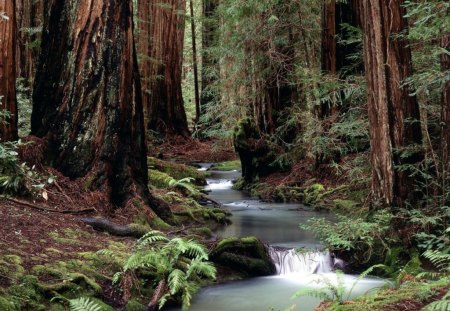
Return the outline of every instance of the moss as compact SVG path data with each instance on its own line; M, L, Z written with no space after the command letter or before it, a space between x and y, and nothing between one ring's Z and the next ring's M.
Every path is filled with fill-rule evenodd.
M15 304L19 306L19 310L34 310L38 311L42 310L46 310L46 306L42 303L45 301L40 290L39 285L38 279L34 276L30 275L25 275L20 281L20 283L11 286L8 290L12 301L15 301Z
M194 178L197 185L206 185L205 173L197 170L196 168L181 164L170 162L165 161L151 157L148 157L148 164L149 168L153 171L155 170L166 174L176 180L179 180L185 178L190 177Z
M210 228L206 227L200 227L198 228L193 228L189 230L192 234L199 235L207 238L211 238L213 235L213 233Z
M333 200L334 203L337 210L338 209L347 212L354 212L358 205L358 203L352 200L338 199Z
M239 160L235 160L233 161L229 161L217 163L213 164L210 168L210 170L225 171L239 170L241 168L241 164Z
M215 262L250 276L261 276L270 275L275 272L275 268L268 254L264 245L255 237L248 237L239 239L232 237L220 241L211 253L211 259Z
M22 260L19 256L15 255L4 255L0 257L0 278L4 277L5 278L10 282L14 283L18 281L24 274L25 270L22 265L23 264Z
M166 230L171 228L171 226L165 222L160 218L158 217L154 217L156 218L153 218L150 224L151 228L158 230Z
M136 299L132 299L128 301L125 307L125 310L128 311L143 311L147 310L146 306L141 303L137 300Z
M56 230L49 233L48 234L54 241L59 243L61 244L72 245L76 245L80 244L80 242L78 238L68 238L63 236Z
M303 197L303 202L308 205L315 206L319 204L322 199L323 195L325 191L325 187L322 185L317 183L310 186L304 190Z
M17 303L9 298L0 296L0 310L5 311L20 311L20 306L17 305Z
M169 175L163 172L161 172L157 170L149 169L148 171L149 179L149 183L150 185L160 189L165 189L170 187L170 181L174 179Z
M438 281L429 283L423 282L407 282L403 284L398 288L394 289L384 289L368 294L359 297L350 303L339 305L337 310L344 311L348 311L371 310L375 311L390 310L397 310L400 305L402 310L406 306L412 310L421 309L425 303L427 304L436 299L440 289L446 288L450 287L450 283L448 279Z

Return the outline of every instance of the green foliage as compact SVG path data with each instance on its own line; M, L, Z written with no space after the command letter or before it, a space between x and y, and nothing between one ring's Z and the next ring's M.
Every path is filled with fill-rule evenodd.
M344 273L338 269L336 272L336 282L333 282L329 277L325 275L321 275L319 279L314 281L315 282L324 286L320 288L304 288L296 292L292 297L292 299L298 298L304 296L308 296L316 298L333 303L331 306L331 310L334 310L333 305L340 305L349 299L354 289L360 280L366 277L376 269L385 267L382 265L374 265L363 272L355 279L348 289L343 277Z
M337 215L337 221L330 221L323 218L311 218L306 224L300 225L300 229L312 232L319 238L324 245L332 251L341 250L352 251L355 261L361 263L367 262L372 259L372 256L376 255L380 256L386 252L391 241L389 236L390 222L392 216L389 212L381 210L374 214L371 221L360 217L350 217L341 215Z
M208 261L208 252L204 246L193 240L186 240L182 238L174 238L170 239L162 233L158 231L151 231L138 240L133 253L127 258L123 264L121 272L116 273L113 279L113 283L118 283L127 276L133 276L141 274L151 274L156 285L161 281L167 282L168 290L159 301L161 308L169 297L174 297L181 298L183 308L188 308L191 302L192 296L196 291L201 280L215 279L216 271L215 267Z
M37 173L34 168L30 168L24 163L20 163L17 150L21 142L10 142L0 143L0 193L26 195L37 195L42 191L47 183L52 183L55 179L52 177L45 178Z
M89 298L81 297L81 298L69 300L70 310L73 311L101 311L101 307L93 301L92 302Z

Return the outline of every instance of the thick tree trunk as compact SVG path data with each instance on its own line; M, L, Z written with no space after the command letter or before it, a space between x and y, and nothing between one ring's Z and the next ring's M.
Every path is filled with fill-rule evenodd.
M0 47L1 45L0 56L0 113L6 113L10 116L6 120L0 119L0 141L6 141L18 139L18 131L17 126L18 120L16 94L16 89L15 85L16 81L15 54L16 50L16 32L15 9L15 1L7 0L0 0L0 13L4 14L0 16Z
M85 177L94 189L109 190L111 202L117 206L126 206L133 196L141 197L161 218L170 219L170 211L167 206L158 204L150 194L147 186L148 178L146 157L145 136L140 85L133 36L133 18L132 1L112 1L55 0L46 2L46 15L42 43L42 52L37 71L33 99L32 134L48 139L47 159L52 165L71 178Z
M182 80L182 63L184 36L185 0L153 0L151 3L150 14L151 18L150 27L150 32L152 40L150 57L152 61L150 75L151 81L150 98L147 104L148 108L149 129L165 134L188 136L189 132L187 122L183 101L181 84Z
M17 37L16 54L17 60L16 65L17 77L25 79L25 86L32 86L36 65L39 53L39 47L38 42L41 36L40 28L42 27L43 21L43 0L34 1L32 0L16 0L16 13L17 29L18 33Z
M405 30L408 22L403 18L405 12L399 0L382 1L378 0L367 0L362 3L363 10L364 36L364 48L366 75L368 86L368 108L371 138L371 151L373 171L372 190L375 205L404 207L407 200L414 201L414 181L407 173L399 170L394 166L405 164L414 164L418 159L418 153L414 152L412 157L400 158L400 152L405 148L421 144L422 134L421 136L419 108L415 97L409 95L409 90L401 86L403 80L411 75L411 53L407 43L396 35Z

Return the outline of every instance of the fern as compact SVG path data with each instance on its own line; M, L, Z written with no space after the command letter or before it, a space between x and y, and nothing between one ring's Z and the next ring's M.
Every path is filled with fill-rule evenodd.
M440 270L443 272L449 273L450 271L450 255L448 252L446 253L436 250L428 250L422 255L426 258L432 262L434 266L435 266Z
M175 269L169 274L168 279L168 283L171 295L174 295L179 292L181 288L185 285L186 281L186 273L178 269Z
M446 294L441 300L433 302L422 309L424 311L450 311L450 291L446 293Z
M73 311L100 311L101 307L96 303L85 297L81 297L81 298L69 300L70 310Z

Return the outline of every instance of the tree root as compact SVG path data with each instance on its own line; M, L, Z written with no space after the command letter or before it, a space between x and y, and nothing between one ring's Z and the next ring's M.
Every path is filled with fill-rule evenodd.
M80 220L90 226L96 230L106 232L110 234L115 236L140 238L148 232L141 228L125 225L119 225L112 222L108 220L101 218L84 218Z

